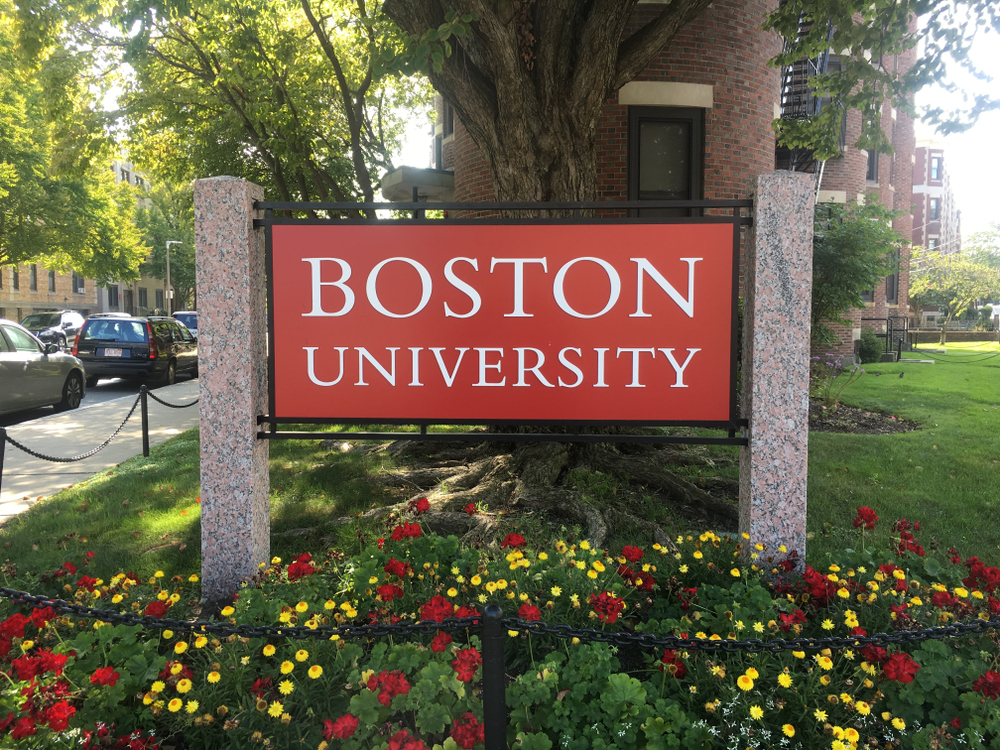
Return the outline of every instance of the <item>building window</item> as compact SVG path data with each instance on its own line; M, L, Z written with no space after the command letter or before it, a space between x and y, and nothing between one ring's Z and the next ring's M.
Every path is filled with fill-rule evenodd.
M36 292L38 291L37 278L37 265L32 263L29 267L29 287L30 291Z
M12 270L12 288L15 292L19 290L19 271L15 266Z
M148 297L147 288L139 287L138 290L139 307L144 309L148 307Z
M48 273L48 292L55 292L55 272L51 270Z
M160 310L164 309L164 291L161 289L155 289L155 307Z
M704 110L700 108L629 107L629 153L628 200L691 200L701 198L703 189L704 134ZM638 210L634 215L651 216L689 216L694 212L690 209L659 208Z
M129 171L121 168L120 174L122 182L130 183L130 178L131 176Z
M885 290L886 304L898 304L899 268L899 251L897 250L893 255L892 265L894 270L893 273L886 278L886 286Z
M85 294L85 282L83 278L77 275L76 271L72 271L72 292L75 294Z
M928 243L928 250L933 251L937 250L940 241L939 238L935 237L933 238L929 238Z
M879 153L873 149L867 150L868 157L866 179L869 182L878 182L878 171Z
M930 180L941 180L941 157L931 157L931 169Z
M109 308L116 309L119 307L119 290L117 285L107 287L108 295L108 302Z
M143 188L144 186L144 179L138 176L135 179L135 186L139 188Z
M929 215L929 221L940 221L940 198L930 198Z
M447 137L454 134L454 111L450 104L446 101L443 102L443 136Z

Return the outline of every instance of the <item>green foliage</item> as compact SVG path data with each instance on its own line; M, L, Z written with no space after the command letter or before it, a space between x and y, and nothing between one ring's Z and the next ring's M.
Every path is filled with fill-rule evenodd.
M885 344L884 340L879 338L871 328L864 328L861 333L861 337L859 343L858 354L862 364L878 362L885 351Z
M825 408L836 412L841 395L846 388L856 382L864 374L864 370L857 366L846 369L843 365L842 358L829 353L822 357L818 355L812 357L810 363L810 397L821 399ZM866 332L862 331L862 340Z
M152 248L141 269L142 273L160 279L166 279L166 242L175 241L182 243L170 245L170 272L171 284L175 291L174 310L188 309L193 305L196 280L193 195L193 188L190 184L178 185L156 179L154 174L152 191L144 194L137 211L136 224L144 235L145 244Z
M937 305L945 311L941 332L941 343L945 343L948 326L952 320L962 315L980 299L1000 297L1000 269L981 263L963 253L947 253L916 250L911 261L910 296L920 306Z
M874 288L894 269L899 248L907 242L891 228L891 220L897 215L874 202L861 206L822 205L817 207L814 226L812 303L811 314L813 341L818 344L831 344L835 338L826 321L846 323L843 315L850 308L865 308L863 293Z
M837 143L845 111L855 109L861 112L862 129L855 147L890 153L893 147L886 133L892 130L882 122L883 100L889 100L894 108L913 114L912 94L933 82L951 91L957 90L952 73L963 68L980 80L989 79L967 59L972 41L985 30L1000 31L1000 8L988 0L965 0L955 3L926 0L900 3L895 0L829 3L812 0L799 0L783 3L769 16L763 28L775 30L789 43L785 51L771 60L774 65L787 65L804 57L815 58L827 50L839 57L840 70L809 79L814 95L831 99L815 118L799 120L777 120L775 126L781 145L814 149L817 159L825 160L841 155ZM950 112L930 107L922 116L944 133L962 131L971 126L982 112L998 108L1000 102L992 91L970 94L964 110ZM917 48L915 64L905 71L886 64L888 58ZM806 34L799 36L801 16L814 21Z

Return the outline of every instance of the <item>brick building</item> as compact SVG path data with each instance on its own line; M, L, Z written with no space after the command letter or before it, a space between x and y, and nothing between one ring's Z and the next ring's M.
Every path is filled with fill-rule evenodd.
M941 251L949 254L959 252L961 248L960 214L951 187L951 182L947 167L946 156L942 145L931 141L919 141L915 150L913 165L913 224L912 239L913 245Z
M760 30L763 19L776 5L776 0L719 1L682 31L643 72L607 99L597 130L600 201L659 199L729 199L745 197L752 178L764 172L790 167L777 150L771 122L782 115L788 87L783 72L766 64L783 48L778 35ZM843 155L824 164L812 162L791 164L795 169L815 172L819 201L844 202L870 199L865 195L872 192L884 205L906 211L894 226L906 237L911 231L909 211L913 126L909 117L886 106L885 127L896 145L896 154L873 157L852 147L862 124L856 111L847 117ZM405 167L385 176L382 194L389 200L410 201L415 187L423 200L490 201L496 197L488 163L452 109L438 97L431 170ZM898 272L872 293L868 311L851 311L851 324L840 329L839 353L852 354L863 323L884 329L886 324L860 320L869 317L905 316L908 285L908 254L903 252ZM633 31L654 18L663 2L639 3L632 24ZM892 65L909 66L913 59L892 60Z
M0 317L19 322L33 312L54 311L72 309L85 316L98 309L95 284L93 280L80 277L74 272L68 273L48 269L38 264L22 264L18 266L0 266Z

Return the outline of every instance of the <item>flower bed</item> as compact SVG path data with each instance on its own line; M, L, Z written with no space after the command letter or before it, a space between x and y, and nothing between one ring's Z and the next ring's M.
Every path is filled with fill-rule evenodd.
M502 605L507 616L585 628L717 641L891 634L1000 616L1000 571L952 551L945 562L925 556L918 524L898 520L892 550L866 550L863 537L879 520L869 509L858 509L858 546L833 562L795 574L796 556L709 533L676 539L676 549L627 547L615 553L561 540L537 546L512 533L497 547L465 548L456 540L423 533L417 503L411 515L360 555L298 556L287 564L275 558L221 615L225 622L318 630L325 625L406 622L477 616L490 601ZM481 638L470 630L378 639L280 639L150 631L7 604L0 630L0 659L6 678L0 697L0 744L22 747L153 748L323 748L411 750L473 748L483 745ZM995 630L927 641L835 650L786 650L758 653L671 649L654 652L527 632L522 625L506 638L508 742L524 748L808 748L1000 746L1000 651ZM198 581L159 574L146 582L124 572L105 582L86 576L86 559L40 576L7 577L7 584L105 609L179 619L196 619Z

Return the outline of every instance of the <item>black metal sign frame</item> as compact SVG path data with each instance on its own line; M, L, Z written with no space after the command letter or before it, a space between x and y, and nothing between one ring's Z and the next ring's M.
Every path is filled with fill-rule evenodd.
M753 223L748 215L754 203L750 200L687 200L683 201L524 202L427 203L255 202L254 207L265 214L252 225L265 231L268 331L268 415L257 415L258 439L276 440L299 439L399 440L524 442L528 441L667 443L730 445L748 445L748 439L738 434L748 421L739 415L737 388L737 339L741 228ZM729 420L720 422L660 421L545 421L503 420L503 429L515 428L519 431L433 432L427 429L436 425L481 425L483 420L375 420L380 424L418 426L420 431L314 432L303 430L278 430L278 424L367 425L374 420L350 418L284 418L275 410L274 312L272 229L274 225L358 224L401 225L444 222L450 225L661 223L697 223L728 224L732 226L732 293ZM647 428L672 426L694 427L726 431L727 436L677 436L636 432L601 434L608 427ZM653 209L684 210L694 216L637 216L638 212ZM473 212L497 212L498 218L449 218L448 211ZM412 218L368 218L376 211L412 212ZM602 211L629 214L607 218L593 215ZM427 218L427 211L444 211L444 218ZM538 432L536 428L561 428L560 432Z

